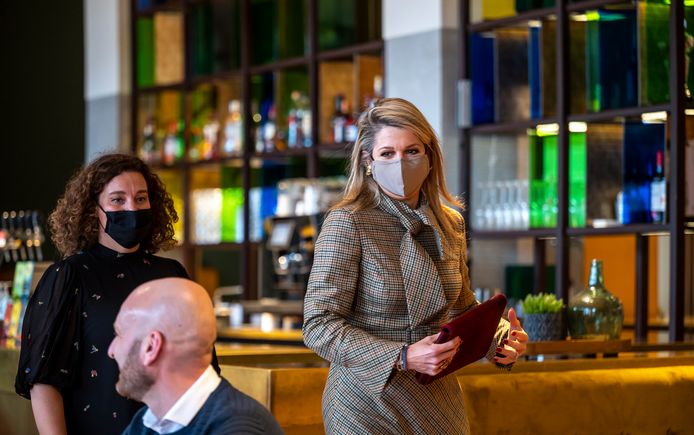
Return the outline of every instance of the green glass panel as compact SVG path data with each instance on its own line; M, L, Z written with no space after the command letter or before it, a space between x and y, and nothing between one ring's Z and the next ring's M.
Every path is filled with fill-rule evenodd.
M556 2L553 0L516 0L515 5L516 11L519 13L531 10L538 9L554 7Z
M542 138L538 137L534 130L528 130L529 174L529 202L530 206L529 217L529 226L532 228L537 228L542 226L542 210L541 206L544 193L544 186L542 180L542 162L539 158L541 148Z
M554 135L543 137L543 163L544 201L542 205L542 227L555 227L557 223L557 207L558 203L557 198L558 146L558 137Z
M528 136L529 168L529 201L530 205L529 218L529 224L531 228L545 228L557 226L557 172L558 168L557 143L557 134L540 135L535 131L529 131Z
M571 227L581 227L585 226L586 218L586 161L587 157L586 144L586 133L571 132L569 139L569 223Z
M686 59L685 74L685 78L687 82L689 90L694 89L694 54L691 49L694 49L694 3L690 0L685 0L685 55Z
M219 286L232 286L241 284L241 278L242 252L238 249L202 249L201 263L204 268L214 269L218 274Z
M641 105L658 104L668 102L670 98L669 79L669 22L670 6L664 4L649 2L639 2L638 7L638 25L640 72Z
M343 0L339 1L329 0L319 0L318 5L318 50L328 50L381 39L381 0Z
M223 242L243 242L243 208L244 200L242 176L242 168L222 167L221 172L222 204L222 232L221 237Z
M346 176L349 160L346 156L345 158L320 158L318 170L321 177L338 176Z
M591 112L628 107L637 105L638 83L637 62L638 54L636 11L630 7L616 10L604 10L590 11L585 14L586 26L586 33L587 109Z
M282 1L266 0L251 0L251 26L253 32L251 56L253 64L260 64L272 62L283 59L303 56L306 52L307 37L306 32L307 0L286 0Z
M191 47L191 61L192 71L194 75L199 75L210 74L212 71L212 41L213 37L212 16L212 7L208 4L200 4L194 6L191 13L192 38Z
M600 111L601 92L600 71L599 26L597 20L586 22L586 34L585 38L587 63L586 68L586 78L587 86L586 91L587 105L587 109L592 112L596 112Z
M152 18L148 17L137 18L136 30L137 52L137 84L141 87L152 86L154 83L154 31Z

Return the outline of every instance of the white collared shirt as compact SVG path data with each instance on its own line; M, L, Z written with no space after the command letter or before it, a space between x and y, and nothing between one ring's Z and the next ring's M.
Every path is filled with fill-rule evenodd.
M221 382L221 379L212 367L208 366L202 374L176 402L169 410L163 418L159 419L148 408L141 420L145 426L160 434L168 434L179 430L188 425L203 406L208 398Z

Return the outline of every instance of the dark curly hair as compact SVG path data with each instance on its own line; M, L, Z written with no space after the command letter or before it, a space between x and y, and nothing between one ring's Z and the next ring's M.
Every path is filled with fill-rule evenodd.
M142 249L154 253L161 249L169 249L175 245L173 223L178 221L178 216L174 208L173 201L159 177L139 158L128 154L104 154L79 171L68 181L64 195L60 198L54 211L49 215L48 222L54 243L64 258L95 245L98 241L99 227L97 208L99 196L106 185L115 177L124 172L137 172L143 175L147 185L152 214L152 223L149 235L140 244Z

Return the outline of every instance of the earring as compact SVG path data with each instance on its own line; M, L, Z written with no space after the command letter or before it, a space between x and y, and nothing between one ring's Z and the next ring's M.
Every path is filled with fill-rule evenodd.
M367 176L371 176L372 174L372 169L370 164L368 164L366 170L366 174Z

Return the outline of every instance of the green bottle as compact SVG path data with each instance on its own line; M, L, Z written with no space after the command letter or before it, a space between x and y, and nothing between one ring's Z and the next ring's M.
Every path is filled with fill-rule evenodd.
M588 287L577 294L570 300L568 308L569 331L572 339L613 340L620 338L623 322L623 307L621 301L604 287L603 264L601 260L593 259L591 265Z

